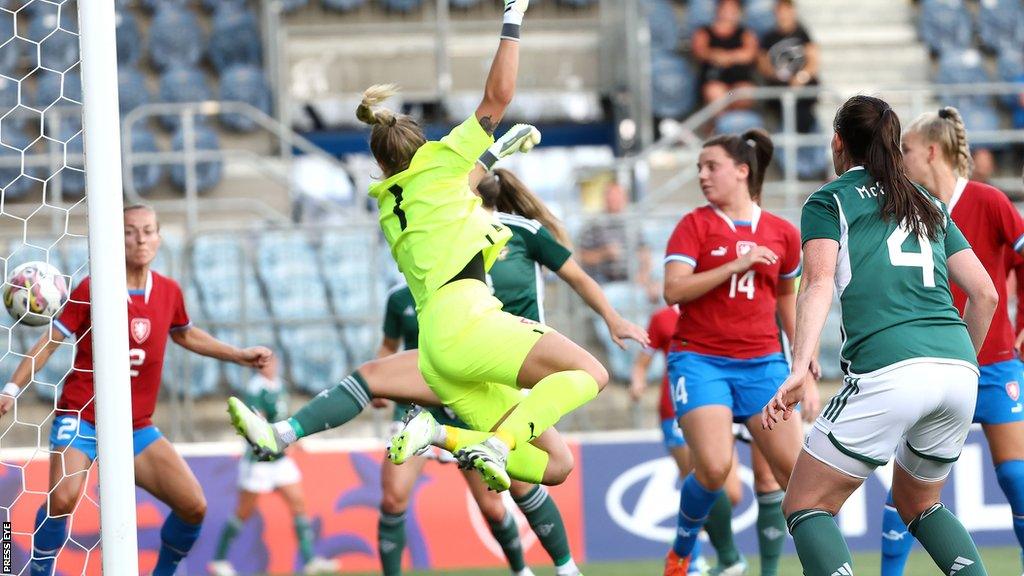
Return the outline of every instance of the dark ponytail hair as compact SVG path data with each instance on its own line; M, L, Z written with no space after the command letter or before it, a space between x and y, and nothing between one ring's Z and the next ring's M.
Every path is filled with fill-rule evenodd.
M881 212L884 218L907 227L913 234L935 240L945 223L945 217L940 209L929 196L918 189L906 175L900 146L901 128L897 115L885 101L874 97L858 95L851 98L837 112L834 122L834 129L841 139L850 160L863 165L869 174L878 180L884 192L881 196Z
M737 164L746 164L750 168L747 179L749 195L756 201L760 200L765 173L772 160L774 151L774 145L768 133L762 129L750 129L740 135L730 134L713 137L704 143L703 148L707 148L715 146L721 147Z
M528 189L524 183L508 170L499 168L484 176L477 186L477 190L485 207L509 214L513 214L538 221L548 229L559 243L566 247L571 248L569 236L561 222L550 211L543 202Z

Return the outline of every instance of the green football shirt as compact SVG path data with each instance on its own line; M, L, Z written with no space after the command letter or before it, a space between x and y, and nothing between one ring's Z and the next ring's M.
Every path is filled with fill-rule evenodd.
M538 221L511 214L496 212L495 217L512 231L512 237L500 254L489 274L495 296L503 303L503 310L517 316L544 323L543 299L544 286L541 266L557 272L570 257L572 252L556 240L550 232Z
M471 116L440 141L427 142L416 152L408 169L370 187L368 194L378 202L379 221L394 258L405 278L419 311L431 295L464 268L477 253L483 252L486 270L491 267L511 235L510 231L496 221L481 206L481 200L469 188L468 176L480 155L493 143L493 139L479 124L475 116Z
M408 285L400 285L391 289L387 298L383 329L384 334L386 338L400 340L403 345L404 349L416 349L418 345L418 324L414 300Z
M946 215L946 225L935 241L911 236L907 230L882 217L880 205L885 193L881 184L861 167L855 167L811 195L803 207L801 218L802 242L825 238L838 241L839 251L835 281L841 304L843 344L841 358L844 370L849 374L860 375L914 358L936 358L957 360L976 365L975 353L965 325L952 304L946 261L952 255L970 247L942 204L935 200Z

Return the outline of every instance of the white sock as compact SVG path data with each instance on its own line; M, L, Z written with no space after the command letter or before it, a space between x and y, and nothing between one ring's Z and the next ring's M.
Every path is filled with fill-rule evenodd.
M283 420L275 423L272 425L279 439L285 446L282 446L281 449L297 441L297 434L287 420Z
M535 575L529 567L526 567L520 571L512 573L512 576L535 576Z
M434 425L434 431L431 440L431 444L438 447L444 447L447 435L447 430L445 426L439 423Z
M575 563L573 559L570 558L565 564L556 567L555 572L557 576L577 576L580 572L578 567Z

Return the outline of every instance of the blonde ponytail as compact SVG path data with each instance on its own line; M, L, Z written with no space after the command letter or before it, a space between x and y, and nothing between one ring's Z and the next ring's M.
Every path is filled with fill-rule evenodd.
M425 135L417 122L407 115L399 114L377 105L398 93L398 87L392 84L373 85L365 90L360 104L356 111L356 116L360 121L373 127L371 132L370 147L375 159L387 178L407 169L415 153L426 141Z
M939 117L950 122L954 128L956 153L955 172L960 176L968 179L973 169L973 162L967 138L965 124L959 111L954 107L948 106L941 109L938 114Z
M958 176L968 179L973 169L973 164L964 122L960 113L955 107L948 106L940 109L937 113L931 112L923 113L907 128L906 132L920 135L925 142L938 144L944 158Z
M393 126L397 120L393 112L385 108L373 109L380 103L398 94L398 87L393 84L373 85L365 90L360 104L356 112L356 118L368 125L378 125Z

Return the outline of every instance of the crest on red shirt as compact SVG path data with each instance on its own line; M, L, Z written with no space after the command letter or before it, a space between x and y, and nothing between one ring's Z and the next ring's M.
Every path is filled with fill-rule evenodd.
M130 325L130 334L137 344L141 344L148 339L151 331L151 324L149 318L132 318Z
M1005 388L1008 395L1014 402L1018 401L1020 397L1020 387L1017 381L1006 382Z
M749 253L753 248L757 247L757 243L749 241L737 241L736 248L737 256L741 257Z

